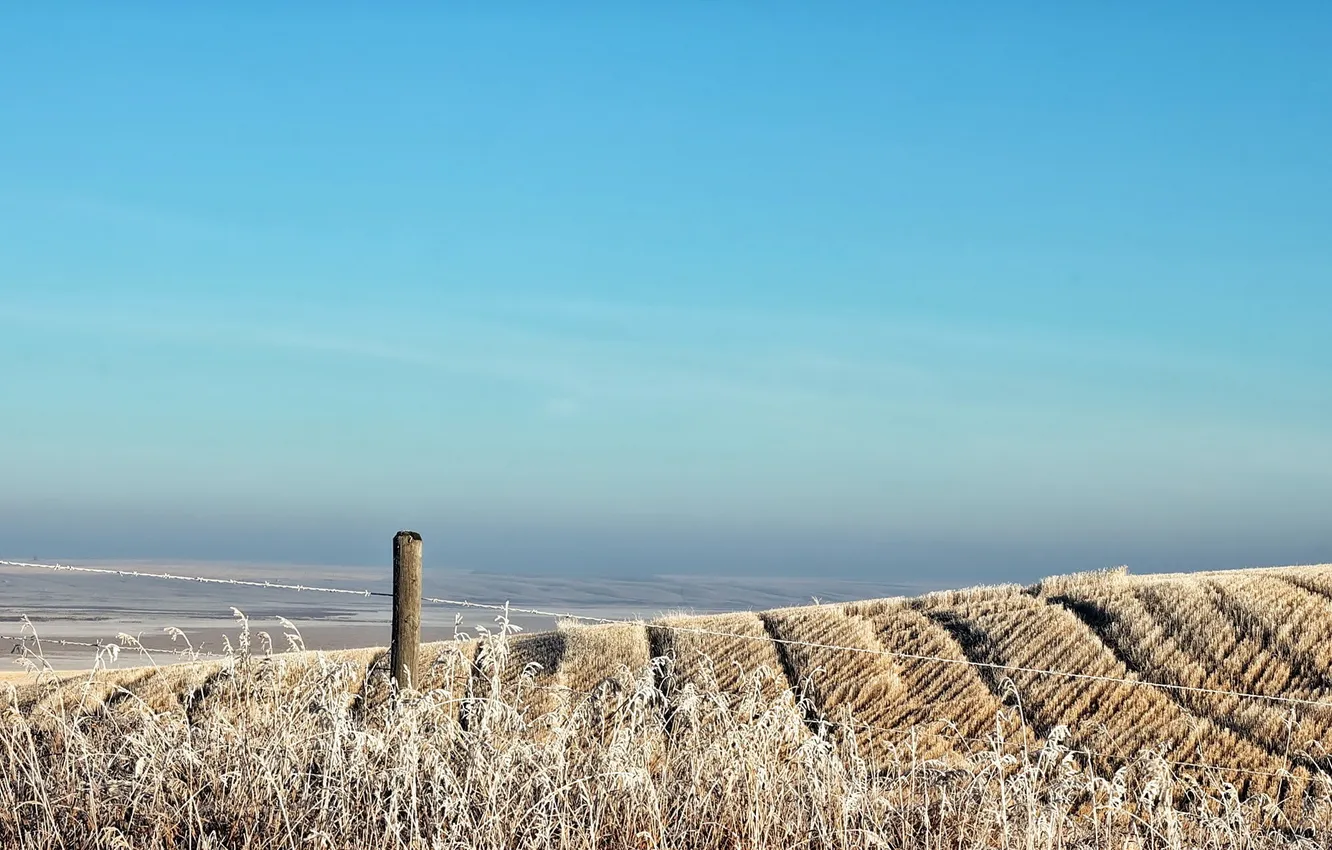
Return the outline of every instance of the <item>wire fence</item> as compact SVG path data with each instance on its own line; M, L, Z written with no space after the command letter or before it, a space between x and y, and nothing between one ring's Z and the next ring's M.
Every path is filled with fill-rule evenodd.
M1255 700L1318 709L1332 708L1332 701L1184 685L1137 678L1110 676L982 661L972 659L914 653L878 648L789 639L638 619L608 618L574 612L515 606L507 603L488 603L431 596L421 598L423 603L463 608L522 614L606 625L642 625L671 632L724 638L807 649L845 652L902 660L985 669L1002 673L1057 677L1071 680L1108 683L1174 692ZM393 597L393 593L363 589L347 589L264 580L243 580L68 565L0 560L0 566L135 578L142 578L300 592L340 594L366 598Z
M183 649L167 647L146 647L137 639L100 642L88 642L64 639L42 637L34 631L28 633L16 635L0 634L0 642L13 643L10 654L16 654L22 651L35 652L27 648L31 645L36 647L35 653L39 655L42 647L51 645L63 647L86 648L100 651L113 647L118 651L130 651L150 656L154 654L193 658L201 657L216 658L229 657L223 653L217 653L200 649Z
M116 576L123 578L143 578L189 582L207 584L302 592L317 592L367 597L392 597L392 593L380 591L343 589L268 581L259 581L183 575L168 573L155 573L138 571L78 566L56 563L41 563L0 560L0 566L23 568L43 569L51 571Z
M504 615L521 614L602 625L634 626L688 634L810 649L845 652L927 663L971 667L1012 674L1016 673L1197 694L1255 700L1316 709L1332 708L1329 701L1168 683L1136 678L1109 676L979 661L971 659L904 652L888 649L789 639L640 619L610 618L565 611L431 596L422 598L422 603L458 608L494 611ZM270 580L235 579L62 564L0 560L0 567L17 568L253 588L266 590L334 594L365 598L393 598L392 592L330 587ZM809 725L902 737L920 732L921 726L883 728L871 724L814 718ZM1211 770L1270 778L1288 778L1291 771L1272 772L1212 763L1172 760L1156 753L1161 762L1170 766ZM127 643L103 643L41 638L35 632L17 635L0 634L0 642L33 643L102 650L112 645L126 649ZM1069 747L1063 752L1087 758L1124 761L1127 756ZM998 739L943 734L946 740L996 747ZM595 693L558 685L529 684L528 688L591 696ZM150 650L157 653L225 658L226 654L185 650ZM134 641L127 646L147 654L149 650Z
M106 644L57 639L40 639L32 634L13 636L15 635L0 634L0 641L9 642L14 642L21 645L31 642L38 642L62 646L97 649L103 648Z

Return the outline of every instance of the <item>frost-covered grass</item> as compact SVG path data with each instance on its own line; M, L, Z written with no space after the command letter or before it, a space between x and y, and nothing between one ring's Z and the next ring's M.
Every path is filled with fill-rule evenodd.
M1179 771L1148 750L1113 774L1096 776L1057 728L1030 744L1005 739L1002 730L1023 726L1017 704L1001 709L988 739L957 743L945 758L925 758L914 734L870 749L844 726L819 724L778 671L757 670L739 689L676 681L668 658L621 672L586 692L542 684L535 667L513 677L510 628L477 640L435 645L434 663L417 690L396 690L362 659L314 653L256 657L245 629L231 659L164 667L159 692L129 687L125 674L34 686L0 697L0 846L8 848L495 848L1077 847L1332 847L1332 810L1324 776L1294 799L1240 798L1227 772L1202 769Z

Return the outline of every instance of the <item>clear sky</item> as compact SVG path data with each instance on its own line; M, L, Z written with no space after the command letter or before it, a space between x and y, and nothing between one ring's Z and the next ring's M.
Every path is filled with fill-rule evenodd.
M445 4L388 12L376 4L17 4L0 11L0 551L67 558L137 555L359 563L381 558L399 526L425 531L435 563L498 570L797 572L863 576L1006 579L1125 563L1139 570L1332 559L1332 152L1332 4L708 3Z

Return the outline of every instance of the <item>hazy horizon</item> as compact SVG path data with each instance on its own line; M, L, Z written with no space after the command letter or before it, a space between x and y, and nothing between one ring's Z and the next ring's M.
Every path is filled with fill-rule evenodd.
M735 528L607 521L600 526L543 526L430 522L412 525L426 536L426 571L459 571L505 575L638 578L672 575L808 577L907 585L934 589L978 583L1030 582L1051 575L1127 565L1133 574L1320 563L1329 561L1321 536L1270 532L1266 539L1249 539L1245 532L1184 540L1086 539L1011 540L910 537L776 528ZM163 562L383 568L387 578L392 532L356 517L339 524L250 522L229 527L158 513L137 525L91 523L85 513L78 527L0 524L1 557L57 561L139 560Z
M1279 14L1220 3L1108 9L775 4L744 6L463 8L392 12L317 5L275 8L17 7L0 12L0 499L0 555L67 559L120 557L377 565L399 527L423 531L430 564L457 569L601 576L654 574L803 575L951 584L1018 580L1127 563L1136 572L1332 561L1332 349L1324 341L1332 304L1332 66L1324 53L1332 6L1295 3Z

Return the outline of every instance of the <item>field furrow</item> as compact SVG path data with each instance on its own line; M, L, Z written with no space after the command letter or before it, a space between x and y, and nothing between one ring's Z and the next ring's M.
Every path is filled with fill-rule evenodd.
M1061 582L1042 593L1049 602L1065 606L1095 632L1126 666L1146 680L1198 690L1170 690L1161 692L1191 713L1206 718L1284 761L1287 755L1316 765L1323 762L1321 751L1328 734L1327 723L1288 704L1225 692L1278 696L1301 696L1309 692L1298 674L1269 650L1260 638L1236 623L1220 608L1220 591L1210 582L1171 583L1097 580L1082 582ZM1311 750L1309 741L1319 741Z
M737 694L756 688L768 700L787 690L782 663L759 615L747 612L728 614L665 618L648 625L648 631L652 658L663 657L671 661L662 681L663 689L671 689L691 683L701 689Z
M608 680L620 681L626 671L631 676L639 676L648 666L651 658L647 630L642 624L575 626L562 629L566 639L565 650L558 669L558 683L578 693L587 694Z
M1159 689L1132 684L1139 679L1080 618L1064 607L1022 592L1001 597L951 600L926 597L921 602L923 613L952 628L971 660L1020 668L1002 671L1019 693L1025 717L1042 732L1060 725L1068 727L1075 745L1089 751L1092 763L1108 770L1128 762L1145 749L1154 749L1173 761L1203 761L1244 771L1275 772L1284 767L1283 760L1190 711ZM1277 795L1287 790L1275 777L1238 774L1244 787ZM1034 669L1105 678L1088 679L1038 673Z
M881 729L857 732L863 745L872 741L887 743L894 731L886 720L907 696L895 662L885 655L870 621L847 613L841 605L825 605L771 611L762 616L769 634L781 643L777 648L779 656L785 655L792 684L814 704L816 717L840 723L863 724Z
M565 654L567 638L561 630L507 638L504 643L490 638L480 642L471 671L470 700L498 700L501 694L517 695L511 699L530 721L565 707L571 701L558 681L558 668Z
M852 603L846 611L869 620L881 644L887 651L915 657L895 660L905 696L882 710L881 723L888 727L912 729L925 757L936 757L956 749L972 751L978 741L1001 731L1006 742L1037 741L1035 730L1024 730L1015 712L1007 709L975 667L962 663L968 660L960 644L941 626L902 601L885 604Z
M1282 579L1332 601L1332 565L1321 565L1284 570L1277 573Z
M1292 669L1305 697L1319 699L1332 694L1332 601L1281 576L1270 574L1211 580L1218 591L1218 607L1239 628L1254 636L1271 654L1284 660Z

